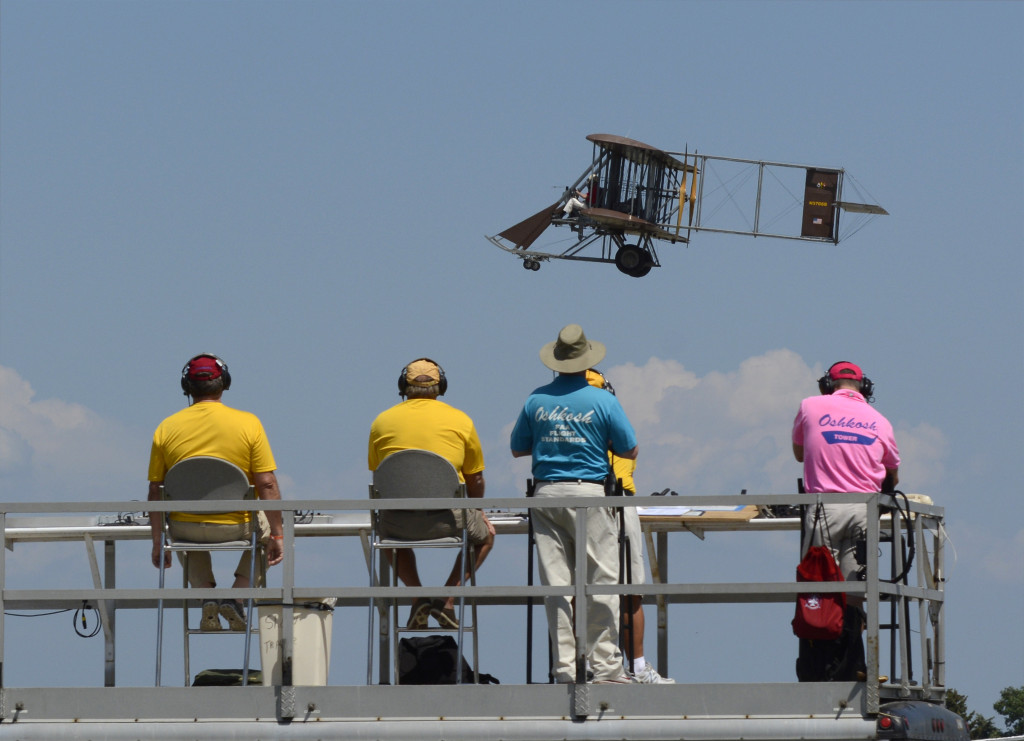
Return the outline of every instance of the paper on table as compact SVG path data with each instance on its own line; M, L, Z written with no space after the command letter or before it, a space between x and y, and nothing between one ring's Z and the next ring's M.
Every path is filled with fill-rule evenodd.
M698 516L706 512L719 511L739 511L745 508L742 504L734 506L705 506L699 509L682 506L672 507L674 506L638 507L637 510L639 515L644 516Z
M655 506L657 507L637 507L638 514L644 516L682 516L693 510L689 507Z

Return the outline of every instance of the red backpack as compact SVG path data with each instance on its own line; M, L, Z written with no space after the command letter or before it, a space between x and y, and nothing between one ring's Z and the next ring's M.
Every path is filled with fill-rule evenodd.
M835 640L841 636L847 594L840 592L829 593L799 593L797 599L795 616L792 622L793 633L799 638L815 640ZM797 568L797 582L807 582L845 581L828 545L810 546ZM812 532L816 529L822 534L822 539L826 544L831 540L824 537L827 533L823 505L819 502L816 507Z

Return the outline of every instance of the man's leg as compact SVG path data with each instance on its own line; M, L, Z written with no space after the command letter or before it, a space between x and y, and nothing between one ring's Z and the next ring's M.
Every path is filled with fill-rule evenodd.
M621 516L629 553L625 554L627 571L621 575L623 583L638 585L646 582L642 532L636 508L623 508ZM624 620L621 630L625 643L625 649L629 668L631 672L637 671L636 662L644 659L644 616L641 597L636 596L628 596L623 599L622 608Z
M411 549L394 549L386 552L395 570L398 580L406 586L415 587L422 586L418 572L415 552ZM417 598L411 606L410 613L406 627L418 629L426 628L431 608L431 600L423 598Z
M476 510L468 510L470 517L470 521L467 527L470 540L470 547L473 551L474 569L478 570L494 546L494 538L487 526L481 513ZM471 576L468 565L463 569L462 554L458 554L444 586L458 586L469 581ZM453 597L447 597L443 604L443 611L448 614L454 610L454 601Z
M571 510L549 510L533 510L533 518L538 560L538 568L541 584L547 586L567 586L571 584L575 558L574 533L574 518ZM548 623L550 645L553 649L554 663L551 670L554 681L561 683L572 683L576 681L576 644L573 627L573 615L569 597L550 597L545 599L545 607ZM557 496L565 490L558 484L542 484L537 487L534 497Z
M618 646L619 599L616 595L599 595L588 599L587 653L596 683L621 678L624 671L622 656ZM593 508L588 511L587 532L588 581L592 584L614 585L618 583L618 517L615 509Z
M213 525L206 523L170 520L169 524L172 538L199 543L213 543L236 539L240 526L228 525ZM216 588L216 582L212 569L211 553L207 551L190 551L186 554L179 552L179 558L184 568L187 563L187 581L191 588ZM221 630L222 626L219 617L221 605L217 600L206 600L202 605L202 613L199 626L201 630L210 631Z
M221 601L219 607L219 613L227 622L231 631L244 631L247 626L243 600L229 598ZM248 588L253 585L250 576L253 570L251 554L247 551L241 554L234 573L233 588ZM252 536L253 528L256 527L258 541L261 529L258 524L250 522L235 526L223 526L234 529L232 540L249 540ZM258 561L255 570L255 576L256 586L262 586L266 577ZM269 528L261 530L269 533ZM229 533L225 528L224 533Z
M632 668L636 671L635 661L644 659L644 632L645 628L643 607L641 598L637 596L627 596L623 598L626 621L621 630L626 634L626 653Z
M661 677L653 667L647 664L644 653L645 631L645 620L642 597L634 595L625 597L623 604L626 621L622 629L625 634L628 666L636 681L647 684L673 683L675 681ZM644 556L644 544L639 517L635 508L625 508L623 514L626 535L629 546L629 565L628 584L644 584L646 580L646 566Z
M413 511L391 511L381 513L381 535L398 539L416 540L422 537L434 537L434 533L422 533L422 513ZM411 548L384 550L385 555L394 569L397 579L406 586L421 588L422 584L418 572L415 552ZM407 622L407 627L417 629L426 628L430 612L431 604L429 599L418 598L413 602Z
M846 581L861 581L866 565L866 554L862 551L866 540L867 504L825 504L829 532L832 539L831 547ZM856 621L857 625L846 625L840 640L848 639L845 646L846 651L842 664L847 669L845 678L863 679L866 675L866 658L864 645L860 635L866 628L864 609L864 596L847 593L847 608L843 619L847 621Z

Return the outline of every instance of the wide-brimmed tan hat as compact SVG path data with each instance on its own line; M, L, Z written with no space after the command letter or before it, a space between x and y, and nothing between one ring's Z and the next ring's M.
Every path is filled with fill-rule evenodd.
M604 344L596 341L588 340L581 326L577 324L570 324L561 329L556 341L543 346L539 354L544 365L557 372L566 373L574 373L584 371L596 365L604 358L606 351Z

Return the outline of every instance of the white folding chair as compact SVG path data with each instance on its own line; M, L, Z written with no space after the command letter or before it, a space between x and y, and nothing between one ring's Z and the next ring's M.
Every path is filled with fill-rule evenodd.
M425 450L412 449L396 452L386 457L374 472L369 489L371 499L466 498L466 489L451 462L436 454ZM380 584L379 574L388 570L386 551L395 549L438 548L461 548L463 570L469 564L470 583L475 586L475 555L469 541L467 528L468 516L463 518L463 526L458 536L414 540L391 537L383 533L381 527L381 511L375 509L371 514L371 528L369 562L370 587ZM378 612L382 623L380 633L381 673L384 677L385 651L389 641L395 684L399 683L398 660L398 634L404 632L424 632L424 630L405 627L398 622L398 599L392 598L388 604L375 610L375 599L371 597L369 603L370 610L368 643L367 684L371 684L375 617ZM465 623L466 598L460 596L458 603L458 628L430 628L430 632L457 632L456 683L461 684L464 633L469 632L473 638L473 663L474 677L478 676L476 621L476 603L470 599L471 625ZM449 511L416 510L416 514L423 517L425 522L440 516L451 516ZM390 568L390 585L397 586L397 568ZM375 571L375 561L380 569Z
M164 501L240 501L256 498L255 489L242 469L226 460L207 456L198 456L181 460L167 471L162 489ZM256 586L257 565L261 549L257 539L257 529L254 522L251 538L213 543L199 543L175 539L170 532L169 513L164 513L161 543L161 553L184 552L183 575L183 587L188 587L188 560L190 551L250 551L250 586ZM184 667L185 687L190 683L190 656L189 637L194 634L213 634L236 635L229 631L216 633L190 627L188 619L188 600L183 600ZM246 623L243 665L243 684L248 684L252 622L253 600L249 598L246 605ZM156 686L161 685L164 600L161 596L158 600L158 624L156 670ZM165 583L165 558L160 558L159 588L163 590ZM258 513L253 512L251 517L256 518Z

